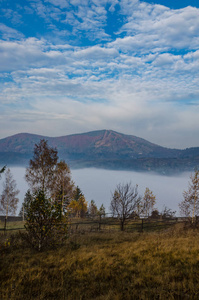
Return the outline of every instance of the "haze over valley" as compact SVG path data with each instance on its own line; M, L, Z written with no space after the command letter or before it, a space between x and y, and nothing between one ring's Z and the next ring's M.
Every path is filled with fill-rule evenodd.
M99 208L103 203L108 213L109 210L111 197L117 184L130 182L134 185L138 184L138 190L141 196L143 196L146 187L149 187L153 192L157 199L157 204L156 206L161 213L165 205L178 213L176 214L179 215L178 210L178 203L183 199L182 192L187 189L190 173L191 172L182 173L175 176L162 176L158 174L129 171L119 171L90 168L85 168L81 169L71 169L71 175L76 185L80 187L85 196L87 203L94 199ZM19 200L18 211L20 210L26 191L27 193L28 185L24 179L25 171L25 167L11 167L11 171L17 183L17 186L20 191ZM3 182L5 176L2 176L1 183ZM0 193L2 190L2 183L0 186Z

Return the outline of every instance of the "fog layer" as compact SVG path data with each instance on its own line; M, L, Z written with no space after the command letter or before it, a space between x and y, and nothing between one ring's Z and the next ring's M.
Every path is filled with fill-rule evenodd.
M132 186L138 184L138 190L141 196L143 195L146 187L153 191L154 195L156 195L157 202L156 206L160 212L166 206L176 211L178 216L178 204L182 199L182 192L187 189L190 173L183 173L176 176L162 176L158 174L127 171L116 171L91 168L86 168L82 169L71 170L72 178L76 185L78 185L84 194L88 202L94 199L98 207L103 203L107 211L109 210L110 202L112 193L118 183L132 182ZM28 188L28 186L24 178L25 174L25 168L21 167L12 167L11 171L17 183L17 186L20 191L19 198L20 199L18 207L19 212L24 196ZM5 178L3 174L0 183L0 191L2 191L2 187Z

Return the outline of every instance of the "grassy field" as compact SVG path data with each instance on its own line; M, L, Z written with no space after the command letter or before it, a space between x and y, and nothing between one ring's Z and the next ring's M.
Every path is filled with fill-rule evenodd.
M65 245L59 248L39 253L33 251L26 246L18 234L5 236L1 233L0 289L0 299L67 299L71 300L82 299L163 299L199 299L199 230L184 230L183 224L176 224L175 226L161 232L135 233L127 232L93 232L81 234L77 233L70 236Z
M24 223L26 222L20 221L17 221L13 222L7 222L6 225L6 229L9 230L16 230L20 229L20 230L24 227ZM0 222L0 230L4 229L5 223L1 221Z

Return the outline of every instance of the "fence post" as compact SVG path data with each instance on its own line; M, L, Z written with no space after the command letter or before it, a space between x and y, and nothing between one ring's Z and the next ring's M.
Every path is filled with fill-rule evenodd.
M101 229L101 213L99 216L99 232Z
M142 219L141 230L141 232L143 232L144 224L144 219Z
M4 235L6 232L6 228L7 220L7 216L5 217L4 230Z

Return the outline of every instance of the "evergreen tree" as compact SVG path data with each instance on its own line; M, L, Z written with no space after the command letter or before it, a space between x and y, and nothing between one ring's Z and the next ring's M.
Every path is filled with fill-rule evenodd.
M68 208L71 214L74 216L83 218L85 215L87 211L87 203L85 198L79 187L77 186L74 193L73 198L70 202Z
M38 190L34 195L31 200L32 201L27 201L26 212L26 220L25 227L27 231L24 237L30 244L34 248L39 251L40 251L49 247L53 247L60 244L67 238L67 220L66 215L62 213L62 207L60 203L52 203L51 199L47 198L43 190Z
M74 200L78 201L81 196L83 196L83 195L80 188L77 186L74 192L74 197L73 195Z

